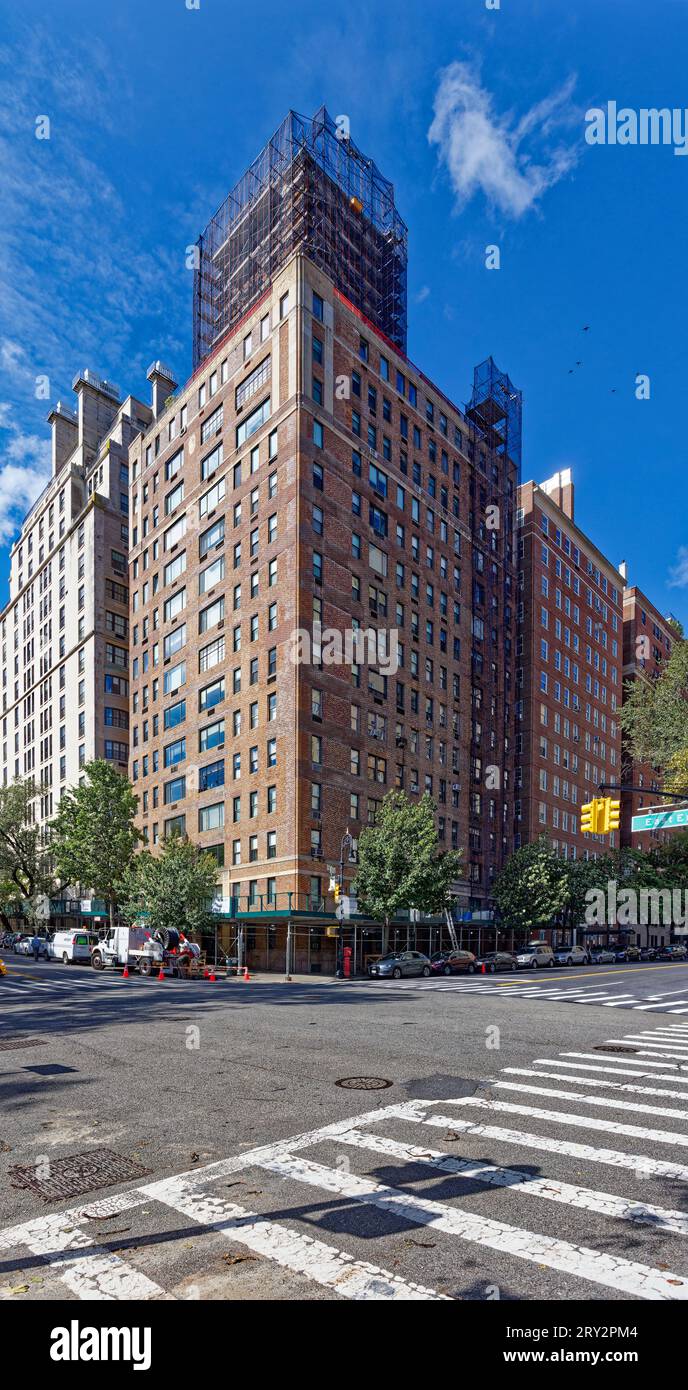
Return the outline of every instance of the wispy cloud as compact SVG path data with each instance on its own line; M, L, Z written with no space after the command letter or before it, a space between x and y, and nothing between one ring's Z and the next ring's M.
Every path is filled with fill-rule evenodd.
M447 168L459 206L464 206L477 192L482 192L490 204L507 216L519 218L532 209L545 192L573 168L579 155L578 146L556 142L556 128L570 125L576 111L571 100L576 78L571 76L561 87L532 107L519 120L511 113L500 115L496 110L493 96L482 84L478 68L470 62L456 61L442 71L434 104L434 118L428 133L428 140L438 147L439 160Z
M675 565L670 568L668 582L668 587L677 588L688 587L688 547L682 545L678 550Z
M51 470L50 453L50 443L46 437L25 433L13 418L11 406L7 403L0 403L0 428L2 435L0 446L0 544L6 544L12 540L25 513L31 506L49 480Z
M414 294L413 299L416 304L420 304L426 301L430 297L431 291L429 286L424 285Z

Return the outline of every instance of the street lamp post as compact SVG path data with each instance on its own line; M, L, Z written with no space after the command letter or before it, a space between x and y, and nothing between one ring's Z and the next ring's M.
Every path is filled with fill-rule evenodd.
M343 903L342 898L344 886L344 859L346 851L350 854L353 842L351 834L348 829L342 837L340 847L339 876L339 899L338 904L339 922L337 940L337 960L336 975L338 979L344 977L343 961L343 915Z

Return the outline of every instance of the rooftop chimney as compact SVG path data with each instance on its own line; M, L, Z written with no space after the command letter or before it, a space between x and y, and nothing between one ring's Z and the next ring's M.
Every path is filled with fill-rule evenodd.
M574 521L574 488L570 468L560 471L547 480L539 484L541 490L545 492L570 520Z
M624 559L624 561L620 562L618 566L618 571L622 577L624 581L624 585L626 585L627 577L627 563Z
M175 391L177 383L172 373L164 365L161 361L157 360L150 365L147 374L147 379L152 383L152 408L153 416L156 420L164 411L167 399Z
M88 369L77 374L72 384L72 388L78 396L78 442L84 451L84 462L96 453L101 442L110 428L120 406L119 389L104 379L99 378Z

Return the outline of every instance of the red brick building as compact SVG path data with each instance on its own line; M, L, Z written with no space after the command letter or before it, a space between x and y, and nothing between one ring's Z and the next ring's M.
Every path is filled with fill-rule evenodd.
M621 771L621 734L618 717L622 696L623 634L623 576L574 522L574 486L568 469L541 484L526 482L519 489L518 629L517 670L518 693L516 817L519 843L525 843L546 832L560 856L573 859L591 857L620 842L618 832L606 838L581 834L579 808L593 797L600 782L619 782Z

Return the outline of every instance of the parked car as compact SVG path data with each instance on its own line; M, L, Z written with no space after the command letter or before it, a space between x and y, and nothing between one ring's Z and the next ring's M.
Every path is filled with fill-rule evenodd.
M517 969L516 958L513 953L506 951L485 952L475 959L475 966L476 970L480 970L484 965L486 973L495 973L499 970L515 971Z
M368 968L369 977L376 978L389 977L397 979L404 977L419 976L429 976L431 972L431 964L428 956L416 951L404 951L400 952L391 952L370 964Z
M76 962L81 961L90 963L92 947L97 944L98 938L97 933L88 931L71 931L56 932L49 943L47 958L59 960L65 965Z
M16 948L16 953L29 956L34 953L33 943L34 939L33 936L22 936L19 941ZM40 936L39 957L47 958L48 954L48 944L45 938Z
M565 966L582 965L589 963L589 953L586 947L576 944L569 943L558 946L554 951L554 956L556 964Z
M663 960L684 960L688 954L686 947L680 944L672 944L662 947L658 952L658 959Z
M12 949L15 954L29 954L29 944L32 938L31 934L19 933L15 936Z
M626 948L626 957L627 961L639 961L641 958L641 951L639 946L634 944L629 944Z
M473 974L476 967L476 956L468 950L457 950L437 952L432 957L430 961L431 971L435 974L442 974L446 976L461 973Z
M607 947L591 947L589 951L591 963L595 964L614 963L616 958L614 951Z
M542 942L533 942L515 952L517 967L534 969L546 967L554 967L555 963L554 952L549 944Z
M640 957L641 961L651 961L656 959L657 955L657 947L645 946L640 948Z

